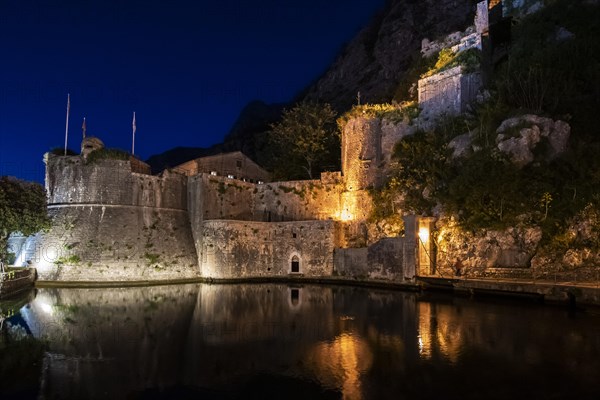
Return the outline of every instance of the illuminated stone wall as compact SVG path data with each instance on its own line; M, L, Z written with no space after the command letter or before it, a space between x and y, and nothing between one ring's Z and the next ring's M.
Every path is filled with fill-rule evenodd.
M342 134L342 171L347 191L351 192L381 186L385 181L393 164L392 156L394 145L405 136L413 135L417 128L407 122L395 122L384 118L372 117L356 117L350 119L344 126Z
M41 280L91 281L130 280L147 280L189 278L198 276L197 260L187 210L187 176L166 172L161 176L153 176L131 172L129 161L101 160L95 163L85 164L79 156L59 157L48 155L47 161L46 184L49 202L49 213L53 220L51 231L37 235L34 246L22 246L27 252L25 256L18 255L18 260L21 264L29 262L37 269Z
M394 238L384 238L367 247L355 248L339 248L335 250L334 261L334 275L338 276L347 277L401 281L414 278L411 276L406 276L406 270L404 262L404 237L396 237Z
M305 276L331 276L333 269L333 252L339 241L338 224L333 221L304 221L269 223L248 221L218 220L209 220L195 227L202 276L214 278L232 278L278 276L287 276L292 273L291 264L293 257L297 257L299 264L299 273Z
M130 161L110 160L100 160L87 164L80 156L58 156L46 154L46 187L49 205L56 204L87 204L120 205L167 208L183 210L187 209L186 177L182 175L165 171L160 177L132 172Z
M202 174L190 178L189 185L189 208L193 220L229 219L270 222L309 220L338 219L340 211L340 200L342 184L334 182L324 183L320 180L293 181L256 184L219 176L212 176L208 174Z

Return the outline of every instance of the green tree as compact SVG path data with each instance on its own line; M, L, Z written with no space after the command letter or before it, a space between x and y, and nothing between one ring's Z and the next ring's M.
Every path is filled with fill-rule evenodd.
M317 172L327 166L337 166L339 162L339 132L336 125L336 113L329 104L301 103L289 110L285 110L281 121L271 125L270 139L278 153L277 164L286 164L289 172L279 175L289 175L285 178L291 178L298 169L303 170L308 178L312 179ZM289 166L293 167L290 172Z
M50 221L47 215L45 192L44 188L40 184L32 182L28 182L11 177L0 177L0 259L5 261L7 254L8 236L13 232L20 232L26 235L31 235L50 226Z

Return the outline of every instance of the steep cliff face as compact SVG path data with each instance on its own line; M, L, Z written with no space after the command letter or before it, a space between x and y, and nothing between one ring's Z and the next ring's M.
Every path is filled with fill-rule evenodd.
M346 109L356 100L357 92L361 92L361 101L372 103L389 101L396 87L410 66L412 58L419 50L423 37L433 39L452 32L465 29L473 20L475 0L390 0L383 11L378 14L348 45L334 63L317 82L308 87L302 98L306 100L332 103L339 109Z

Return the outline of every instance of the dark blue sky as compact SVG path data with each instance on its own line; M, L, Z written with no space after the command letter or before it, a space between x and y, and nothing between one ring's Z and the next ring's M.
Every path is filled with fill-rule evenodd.
M345 43L355 35L384 4L386 0L313 0L291 1L276 0L238 1L76 0L0 0L0 175L14 175L26 179L43 180L42 154L51 148L64 146L66 102L67 93L71 93L71 112L69 132L69 147L77 151L80 145L82 117L87 117L88 134L100 137L108 147L131 149L131 118L134 110L137 116L136 153L143 159L176 146L208 146L221 141L245 104L254 99L270 102L286 102L325 70Z

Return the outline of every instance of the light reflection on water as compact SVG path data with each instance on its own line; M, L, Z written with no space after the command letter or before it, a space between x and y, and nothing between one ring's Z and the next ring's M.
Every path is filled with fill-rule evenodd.
M0 343L0 353L9 363L19 335L24 333L47 342L46 352L24 357L1 378L0 395L28 395L41 398L246 398L250 396L265 398L326 398L371 399L407 397L422 398L496 398L517 397L594 398L599 392L596 381L600 365L600 315L595 313L572 315L561 309L529 305L483 303L447 297L425 299L416 294L345 287L258 285L187 285L132 288L80 289L41 289L17 315L4 321ZM13 380L10 374L27 378Z

